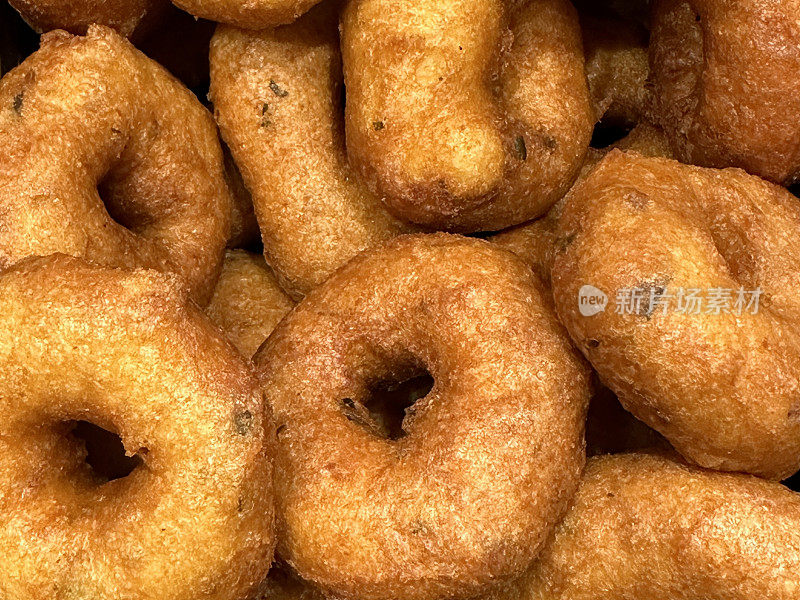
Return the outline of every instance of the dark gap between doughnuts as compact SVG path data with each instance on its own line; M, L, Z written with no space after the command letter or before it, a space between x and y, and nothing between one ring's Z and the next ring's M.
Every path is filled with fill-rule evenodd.
M614 120L601 119L595 126L593 132L590 144L591 148L600 149L606 148L626 137L630 132L632 127Z
M108 482L126 477L142 464L143 460L139 455L129 456L125 455L125 448L119 435L87 421L77 421L70 433L85 444L87 455L85 461L91 468L95 475L104 482Z

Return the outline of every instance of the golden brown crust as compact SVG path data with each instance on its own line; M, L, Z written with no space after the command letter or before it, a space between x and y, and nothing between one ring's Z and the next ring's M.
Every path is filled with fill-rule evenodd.
M92 25L86 37L75 37L59 31L44 35L41 49L0 81L0 229L0 269L28 256L61 252L111 266L142 266L181 274L196 301L206 302L220 269L230 225L231 197L224 180L221 152L213 120L193 95L162 69L110 29Z
M291 23L318 4L319 0L173 0L175 5L195 16L220 23L228 24L245 29L259 30Z
M363 249L412 229L389 215L381 202L358 181L348 164L344 148L341 96L341 69L336 22L336 4L326 4L314 10L293 25L256 33L221 26L212 41L212 97L219 126L253 199L268 262L275 271L284 289L297 299L325 280L332 272Z
M188 301L179 279L148 270L129 271L89 265L78 259L57 255L26 260L0 274L0 478L0 595L8 598L197 599L237 600L255 589L269 568L274 543L271 457L274 449L274 430L248 365L194 304ZM143 464L126 477L100 484L86 475L85 452L70 444L62 427L71 420L85 420L119 434L127 453L139 456Z
M665 130L676 153L681 160L709 167L735 166L779 183L794 181L800 168L800 80L787 74L800 72L800 0L659 0L654 3L651 58L656 104L654 116Z
M557 251L552 270L552 283L558 313L573 339L626 408L667 437L684 456L704 466L725 470L740 470L772 478L784 478L800 468L800 342L797 323L800 319L800 245L797 234L800 212L796 198L784 189L735 169L717 170L700 168L614 150L568 195L559 225ZM595 286L609 297L606 311L585 317L579 310L579 290L585 285ZM693 289L704 304L688 301Z
M679 464L663 456L634 454L590 459L572 507L540 558L526 575L514 584L484 600L690 600L701 598L733 600L771 599L794 600L800 591L800 496L779 484L744 475L724 474Z
M31 26L40 33L61 29L77 35L85 35L92 24L104 25L115 30L123 36L128 37L145 29L157 22L169 4L166 0L9 0L11 4Z
M264 261L263 256L252 254L242 250L231 250L227 252L220 277L206 311L210 318L224 331L228 338L246 358L250 358L279 322L293 307L294 303L279 286L274 275Z
M402 236L357 256L312 293L279 325L254 358L264 393L276 419L280 451L276 467L278 507L279 554L305 578L338 597L368 600L402 598L408 600L474 597L497 579L519 574L534 557L570 499L583 462L583 424L588 396L587 371L552 314L534 277L520 260L487 242L443 234ZM407 412L401 438L388 440L371 433L376 429L366 409L371 386L380 381L399 381L426 369L434 380L433 389Z
M567 0L537 0L517 4L493 0L402 0L353 0L347 4L342 19L342 44L347 92L346 121L348 156L371 187L379 191L394 214L424 225L462 231L497 230L540 216L565 193L578 172L591 137L594 116L588 92L577 15Z
M556 246L556 231L564 201L563 197L542 217L531 222L507 229L489 237L490 241L515 254L525 262L539 277L546 286L550 287L551 270ZM622 139L605 149L590 148L576 181L576 185L591 172L607 152L615 148L635 151L645 156L672 158L668 143L662 131L645 121L638 124Z

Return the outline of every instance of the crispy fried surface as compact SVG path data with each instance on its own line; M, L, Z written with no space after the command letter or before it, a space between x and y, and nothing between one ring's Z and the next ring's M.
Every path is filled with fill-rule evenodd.
M29 256L62 252L112 266L142 266L181 274L197 301L207 302L219 272L230 227L231 198L224 181L221 152L212 118L188 90L110 29L93 25L85 38L56 31L43 37L42 48L0 81L0 230L0 269Z
M0 595L7 598L239 599L263 579L271 561L274 541L271 461L274 431L249 368L194 304L188 301L177 278L146 270L129 271L91 266L77 259L58 255L24 261L0 275L0 464ZM118 433L128 455L138 455L143 463L126 477L101 484L87 475L84 452L65 435L64 424L81 419Z
M485 600L672 600L751 600L755 598L793 600L800 591L800 496L781 485L745 475L724 474L679 464L663 456L632 454L590 459L572 507L542 555L524 578L500 592L487 596Z
M394 214L424 225L462 231L497 230L540 216L566 192L579 170L591 136L594 115L583 69L584 63L577 14L566 0L535 0L517 5L496 0L402 0L353 0L347 4L342 19L342 44L347 92L346 125L349 158L372 188L379 191Z
M796 180L800 164L800 80L790 74L800 72L800 0L657 0L654 5L651 45L651 61L656 101L655 117L664 128L680 160L711 167L736 166L779 183Z
M583 424L588 397L587 370L567 340L543 298L541 288L522 262L487 242L442 234L403 236L358 256L311 293L277 328L254 357L264 393L277 421L279 446L276 476L278 507L279 554L303 576L338 597L366 599L470 598L497 579L520 573L534 557L570 499L583 462ZM401 381L426 370L434 380L432 391L406 411L402 435L396 439L381 438L365 406L376 381Z
M613 151L567 197L558 230L558 248L552 270L552 282L558 313L573 339L626 408L667 437L684 456L704 466L725 470L740 470L776 479L788 476L800 468L800 421L798 407L800 348L797 323L800 318L800 245L796 233L800 224L800 209L796 198L784 189L734 169L717 170L686 166L670 160ZM593 285L607 294L610 303L605 311L587 318L579 313L578 294L583 285ZM738 291L763 291L756 314L744 304L738 314L734 310ZM727 312L713 313L713 290L729 290ZM688 310L687 295L692 289L707 300L698 311ZM618 294L628 298L638 293L639 304L617 303ZM683 311L677 308L683 290Z
M221 23L229 24L243 29L260 30L291 23L315 6L321 0L173 0L174 4L195 16Z
M165 0L9 0L10 3L33 28L40 33L58 29L62 29L81 36L86 33L90 25L97 24L109 27L127 37L146 29L158 20L170 4Z
M292 307L294 303L279 286L276 279L262 257L242 250L232 250L227 252L220 277L206 311L210 318L224 331L228 338L246 358L250 358L279 322Z
M341 100L341 68L336 25L336 5L328 3L316 9L293 25L255 33L221 26L211 43L212 93L218 124L252 196L268 263L273 267L284 289L296 298L302 297L361 250L412 229L389 215L379 199L359 182L349 166L345 155Z

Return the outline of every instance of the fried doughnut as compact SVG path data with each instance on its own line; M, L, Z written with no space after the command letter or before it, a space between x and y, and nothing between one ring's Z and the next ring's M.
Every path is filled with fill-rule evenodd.
M275 473L280 555L306 579L339 598L403 600L472 598L498 579L519 574L535 556L569 500L583 464L583 424L588 396L587 369L564 335L530 270L511 254L484 241L443 234L403 236L360 254L304 299L273 332L254 358L264 394L277 420L279 449ZM401 381L426 370L435 382L429 394L407 409L399 438L382 439L368 409L371 391L380 381Z
M562 197L578 173L591 137L594 115L584 72L584 62L577 16L568 0L535 0L525 3L509 3L498 0L352 0L347 4L342 17L342 44L347 95L346 126L348 156L371 187L380 192L391 211L401 217L427 226L462 231L497 230L535 218Z
M26 260L0 274L0 446L0 590L2 598L183 599L240 599L255 589L268 571L274 545L271 459L274 433L250 369L186 295L177 277L150 270L125 270L91 266L76 258L55 255ZM87 452L67 434L74 421L86 421L119 434L128 457L136 455L141 465L124 478L103 482L83 462Z
M228 24L245 29L259 30L292 23L320 2L320 0L251 0L247 1L237 0L173 0L175 5L195 16L220 23Z
M800 242L795 234L800 226L800 203L786 190L736 169L706 169L614 150L568 195L558 227L558 247L552 269L552 284L558 313L573 339L626 408L667 438L685 457L703 466L724 470L743 471L779 480L797 471L800 466L800 273ZM608 297L607 309L591 316L583 316L579 307L581 287L591 284Z
M590 459L572 507L540 558L523 578L502 591L488 596L483 600L614 600L695 600L700 598L734 600L793 600L800 594L800 496L781 485L746 475L718 473L680 464L660 455L632 454Z
M111 266L140 266L181 274L196 301L207 302L219 272L230 227L231 197L225 183L217 131L210 115L187 89L111 29L92 25L86 37L74 37L61 31L43 35L41 48L0 81L0 229L0 269L28 256L61 252Z
M736 166L778 183L789 183L797 179L800 168L800 79L789 75L800 71L800 0L657 0L654 4L652 24L651 61L656 102L654 117L664 129L678 158L685 162L712 167Z
M336 22L336 4L324 3L294 24L271 30L251 32L220 26L211 43L211 92L218 123L252 198L261 231L266 259L277 275L282 287L297 299L324 281L332 272L362 250L411 229L388 214L379 198L369 192L356 178L347 163L341 109L341 68Z
M93 23L109 27L126 37L142 32L156 23L169 4L166 0L8 0L31 27L40 33L61 29L80 35L85 34Z
M279 286L275 277L261 256L241 250L232 250L227 252L220 277L206 311L210 318L224 331L228 338L246 358L250 358L278 323L293 306L293 302Z
M549 289L551 272L557 238L556 233L564 199L560 199L542 218L502 231L488 238L492 242L509 251L513 252L531 268ZM667 139L661 130L643 120L637 125L622 139L610 146L608 150L615 148L635 151L646 156L672 158ZM602 159L607 150L590 148L576 182L580 182Z

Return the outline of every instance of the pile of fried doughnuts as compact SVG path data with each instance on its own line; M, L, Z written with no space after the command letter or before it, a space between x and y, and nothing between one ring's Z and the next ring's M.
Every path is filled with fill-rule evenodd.
M0 411L0 600L799 600L800 589L800 197L800 0L0 0Z

